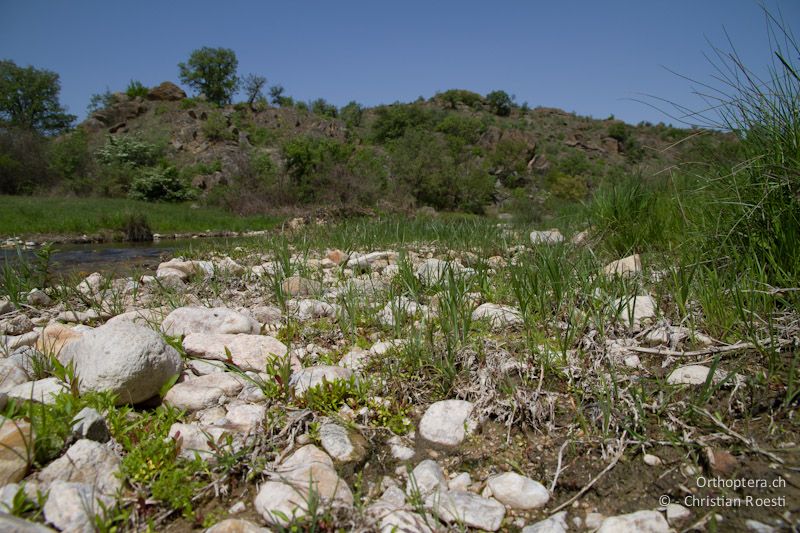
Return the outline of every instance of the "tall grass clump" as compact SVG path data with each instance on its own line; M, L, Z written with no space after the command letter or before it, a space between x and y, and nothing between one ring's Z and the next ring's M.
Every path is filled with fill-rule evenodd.
M716 68L721 87L711 89L704 95L718 114L710 120L712 125L732 131L741 139L745 159L722 177L710 179L708 185L715 195L716 209L709 211L715 217L709 220L709 248L741 269L764 268L768 283L778 287L794 286L800 274L800 68L797 63L800 53L800 48L790 29L783 21L765 11L773 56L764 76L746 66L737 52L716 49Z
M686 231L685 222L675 198L684 191L671 186L676 184L675 180L661 178L654 180L646 180L641 176L628 176L612 182L608 182L599 188L590 202L585 207L585 216L601 237L603 246L610 254L621 257L631 253L644 251L645 248L657 250L668 248L672 243L680 241Z

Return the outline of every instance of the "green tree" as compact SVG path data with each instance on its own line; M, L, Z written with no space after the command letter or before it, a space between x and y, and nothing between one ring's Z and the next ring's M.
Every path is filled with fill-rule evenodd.
M205 95L208 100L219 105L230 103L233 95L239 87L240 80L237 75L238 61L233 50L224 48L216 48L204 47L193 51L187 63L179 63L179 73L181 81Z
M513 105L513 97L508 95L505 91L499 90L490 92L486 96L486 100L495 114L499 116L509 116Z
M40 133L46 135L57 134L69 128L76 117L66 112L59 102L60 83L58 74L51 71L37 69L31 66L19 67L11 60L2 60L0 64L0 121L12 126Z

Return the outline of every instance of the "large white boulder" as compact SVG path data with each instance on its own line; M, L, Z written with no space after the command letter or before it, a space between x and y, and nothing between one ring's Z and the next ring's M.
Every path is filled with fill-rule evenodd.
M165 383L182 370L182 360L177 351L166 343L159 334L150 329L130 323L121 322L96 328L63 348L59 358L66 364L72 360L79 382L80 393L92 391L110 391L117 395L117 405L145 401L157 394Z

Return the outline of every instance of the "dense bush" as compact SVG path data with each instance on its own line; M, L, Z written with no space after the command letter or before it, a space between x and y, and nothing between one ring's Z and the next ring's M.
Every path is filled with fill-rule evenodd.
M433 129L442 113L440 113L426 108L419 104L412 104L404 105L397 104L377 108L375 121L372 125L372 137L379 143L390 141L402 137L408 130L416 128Z
M78 194L87 194L91 192L93 185L92 175L94 163L88 145L89 138L87 132L83 129L78 129L73 132L63 136L50 144L49 159L50 168L68 191Z
M282 146L282 153L292 188L300 202L312 202L331 194L330 188L335 184L335 176L340 177L344 175L345 165L352 151L352 146L327 138L306 135L291 139Z
M433 98L443 103L448 107L452 109L456 109L459 103L474 109L478 109L483 102L483 97L479 94L471 91L459 89L451 89L438 94Z
M432 132L415 129L406 132L404 136L392 142L390 148L392 174L399 188L412 194L418 205L426 205L441 209L463 209L477 212L490 200L493 187L493 179L488 173L465 162L458 161L458 154L453 154L445 139Z
M509 116L513 105L513 98L504 91L500 90L490 92L486 96L486 100L490 107L493 113L499 116Z
M174 202L184 201L194 198L195 193L179 176L177 169L172 166L142 169L132 181L128 195L131 199L140 200Z
M50 186L54 181L47 162L47 141L35 133L27 130L12 129L0 130L0 194L29 194L40 188Z

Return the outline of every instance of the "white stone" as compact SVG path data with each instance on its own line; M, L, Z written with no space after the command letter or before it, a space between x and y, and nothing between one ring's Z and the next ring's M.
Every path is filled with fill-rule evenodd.
M667 522L671 525L679 524L683 521L688 520L692 515L691 511L682 505L674 503L671 503L666 506L666 514Z
M16 385L6 392L8 398L13 398L19 400L28 400L49 405L55 404L55 398L60 394L69 392L67 385L54 377L49 377Z
M507 472L490 478L487 483L491 490L493 497L508 507L513 509L528 510L543 507L550 499L549 492L541 483L513 472Z
M407 345L407 340L403 339L393 339L395 340L383 341L379 341L372 345L372 346L369 350L370 353L374 355L383 355L392 350L401 349L406 343Z
M260 333L260 325L254 318L231 309L222 307L214 308L188 307L174 309L164 320L161 327L163 332L171 336L176 337L193 333L206 333L235 334L239 333L256 334Z
M196 411L216 405L224 398L235 398L243 388L244 379L227 372L219 372L205 375L183 381L172 386L163 399L166 404L189 411Z
M433 533L434 530L429 526L424 517L416 513L406 510L399 509L388 511L382 518L379 523L380 533Z
M486 303L477 307L472 313L472 320L488 320L492 327L496 329L521 324L523 321L521 314L518 309L508 306L490 303Z
M233 364L244 370L264 371L269 361L286 355L288 348L281 342L270 336L243 334L217 334L191 333L184 338L183 347L187 354L199 358L223 361L227 360L226 348L230 354Z
M161 323L166 315L165 309L156 308L154 309L141 309L122 313L111 318L105 323L108 325L123 322L127 322L146 327L150 327Z
M674 370L667 378L667 384L703 385L706 381L711 368L701 365L689 365ZM717 370L712 378L712 382L716 383L724 379L725 374L722 370Z
M259 306L249 309L253 317L262 324L273 325L280 324L282 317L282 313L281 309L275 306Z
M182 370L182 359L176 350L167 344L159 334L152 330L144 327L122 322L117 324L105 325L91 331L64 347L59 356L64 364L73 361L79 381L79 389L81 393L93 391L109 391L117 395L117 404L136 403L146 400L158 394L162 386Z
M313 445L306 445L295 452L276 469L274 476L277 481L268 481L262 485L255 500L255 508L269 524L286 525L287 521L280 517L278 511L290 518L304 516L307 512L307 502L312 492L316 493L323 503L332 503L349 506L353 504L353 496L346 482L339 477L329 456Z
M449 480L448 485L449 490L457 490L466 491L472 483L472 480L469 473L465 472L462 472Z
M614 303L614 310L618 313L617 317L626 324L639 325L642 320L655 318L657 315L657 305L654 299L648 295L638 295L633 297L616 299Z
M227 444L226 436L230 433L224 428L212 426L204 426L193 423L174 423L169 430L168 437L175 440L179 443L179 452L181 457L191 460L196 457L213 463L219 448L224 448ZM231 451L236 451L239 447L239 443L234 441ZM209 441L213 442L215 446L210 446Z
M338 306L324 302L320 300L310 299L303 299L299 300L289 300L287 303L287 308L289 315L301 321L315 320L325 318L335 318L339 310Z
M255 433L261 429L266 413L266 406L262 404L236 404L227 406L227 412L225 416L225 428L231 428L242 433Z
M229 518L219 522L211 527L206 529L204 533L270 533L269 529L261 527L249 521L235 518ZM228 514L233 514L244 510L244 506L243 502L238 502L238 504L242 504L242 508L236 511L232 512L232 507Z
M31 347L36 344L41 335L40 331L32 331L18 336L0 336L0 351L4 350L8 352L16 350L23 347Z
M413 446L408 440L394 434L388 441L392 457L400 461L407 461L411 459L415 456L415 451L412 446Z
M406 493L413 497L417 492L421 498L425 498L432 494L444 491L448 488L447 480L441 467L437 462L431 459L426 459L421 462L413 469L406 486Z
M554 515L553 515L546 519L525 527L522 529L522 533L566 533L568 529L568 525L566 521L567 513L566 511L562 511Z
M90 309L86 311L65 311L58 314L54 319L60 322L66 322L82 324L88 324L96 321L100 319L99 313L95 309Z
M424 285L433 285L447 280L450 271L455 274L459 273L464 269L458 263L444 261L437 259L428 259L417 265L415 272L417 276Z
M604 274L608 277L622 276L623 277L630 277L637 274L642 271L641 259L638 253L625 258L612 262L605 266L603 270Z
M121 460L112 449L107 446L88 439L81 439L71 446L64 455L50 463L36 475L37 488L44 492L50 489L55 480L83 483L91 486L96 493L114 497L122 485L118 475Z
M644 463L649 466L659 466L663 463L662 462L660 458L654 455L650 454L644 454L643 459Z
M72 419L72 432L75 437L79 439L87 439L98 442L107 442L110 438L110 433L105 418L97 411L90 407L85 407Z
M178 258L174 258L167 262L159 264L156 275L157 278L176 277L185 281L190 277L196 275L200 275L206 278L210 278L213 274L214 269L212 263L208 261L184 261Z
M332 382L338 380L348 380L354 375L351 370L339 366L323 365L304 368L293 373L290 380L290 384L294 387L296 396L301 397L311 388L321 385L323 381Z
M55 533L55 530L48 528L43 525L25 520L4 512L0 512L0 531L4 531L8 533ZM4 489L9 487L12 485L8 485Z
M445 491L426 497L426 507L430 508L434 514L447 523L456 523L488 531L497 531L501 526L506 510L502 504L492 498L484 498L471 492L457 491Z
M532 244L556 244L564 241L564 237L558 229L550 229L552 230L538 231L532 231L530 234L530 239Z
M752 519L748 519L745 521L745 525L748 531L751 531L757 533L776 533L780 530L777 528Z
M350 255L346 264L347 268L364 268L369 267L377 261L387 261L392 257L396 256L396 252L384 251L377 251L365 254L355 253Z
M596 533L626 533L634 531L641 533L668 533L671 531L667 522L659 512L650 510L641 510L633 513L605 518Z
M431 443L447 446L456 446L462 443L466 437L477 428L477 423L470 418L474 405L470 402L462 400L443 400L433 404L427 409L420 422L419 429L420 436Z
M325 423L320 428L319 432L321 445L324 449L334 460L342 462L357 462L361 460L365 457L367 452L366 441L362 436L337 424L331 423Z
M362 371L368 364L370 352L358 347L354 347L345 354L339 362L338 365L356 372Z
M72 533L91 533L95 532L94 521L94 516L102 512L101 502L108 507L113 502L113 498L98 494L90 484L57 480L51 484L49 495L43 509L45 519L60 530Z
M24 367L16 361L10 358L0 360L0 392L7 392L17 386L30 381L30 379Z

